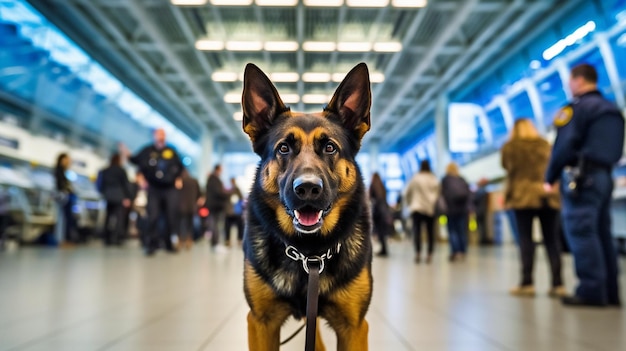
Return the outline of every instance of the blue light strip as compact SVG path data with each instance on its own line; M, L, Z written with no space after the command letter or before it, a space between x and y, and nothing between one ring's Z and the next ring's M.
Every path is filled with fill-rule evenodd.
M589 21L582 26L578 28L573 32L550 47L543 52L543 58L548 61L559 55L562 52L568 47L573 45L585 37L596 29L596 25L594 21Z

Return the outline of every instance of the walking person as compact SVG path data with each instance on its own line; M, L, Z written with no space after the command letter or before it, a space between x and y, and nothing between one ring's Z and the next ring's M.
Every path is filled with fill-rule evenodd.
M466 254L468 241L467 234L468 228L469 204L471 192L468 183L459 173L458 164L451 162L446 169L446 174L441 182L441 195L445 204L447 220L447 226L451 253L449 257L450 261L456 261L464 258Z
M624 116L614 104L606 100L598 90L598 75L596 69L588 64L581 64L571 68L569 84L574 100L559 111L554 121L557 130L557 134L548 168L545 175L545 189L550 192L559 178L562 198L562 214L565 234L574 258L576 274L580 282L573 295L564 297L561 302L568 306L621 306L619 291L617 255L611 231L611 221L610 206L613 188L612 169L623 155L624 141Z
M489 245L493 244L493 240L488 236L488 220L489 198L489 194L487 191L487 186L489 182L486 178L481 178L477 184L477 188L472 198L474 211L476 218L477 229L479 234L479 245Z
M515 121L510 138L503 146L501 152L501 163L507 174L505 197L506 207L514 211L519 235L519 244L521 264L521 279L519 284L510 291L511 295L522 296L535 296L533 274L535 246L533 239L533 218L538 218L540 222L544 246L548 255L551 274L551 288L548 294L553 297L560 297L565 295L561 273L561 249L559 237L559 213L560 201L558 192L546 192L543 187L543 179L550 156L550 145L545 139L541 137L530 119L522 118Z
M70 247L79 240L78 223L73 211L77 201L77 197L74 191L73 185L67 176L67 172L70 168L71 164L71 157L66 153L61 153L57 158L54 173L56 188L61 209L61 216L60 221L56 224L62 226L62 236L60 246L63 247Z
M387 239L391 230L392 215L387 200L387 192L379 173L375 172L372 177L369 192L372 208L373 230L377 236L381 245L381 249L377 254L377 256L386 257L388 254Z
M440 191L439 182L436 176L432 173L430 163L427 159L420 162L420 170L411 179L405 188L403 198L410 214L412 221L413 236L415 251L415 263L420 263L421 258L422 236L422 223L426 228L428 248L427 249L426 263L431 263L435 244L435 212L437 199Z
M188 250L192 247L193 243L194 221L198 206L200 206L204 203L198 182L196 179L191 176L187 170L184 170L181 175L182 185L179 196L180 202L178 211L179 223L179 228L178 232L180 241L179 240L180 246Z
M243 217L244 205L245 200L242 193L238 187L235 178L231 178L230 181L231 185L229 191L231 195L227 203L225 222L225 226L226 246L230 246L230 238L231 230L234 225L237 230L237 240L240 245L243 239L244 225Z
M220 164L216 164L212 173L211 173L207 179L205 196L205 205L209 211L209 214L207 218L207 229L211 234L211 239L210 244L212 248L216 248L219 242L219 238L224 228L225 223L224 219L227 202L230 198L230 193L225 188L221 179L222 172L222 168Z
M103 236L105 245L121 245L126 235L126 226L128 214L127 209L130 207L133 196L131 187L126 172L121 165L121 157L119 153L114 153L111 158L109 166L99 172L96 183L98 190L102 195L106 203L106 212Z
M148 184L141 172L136 172L135 177L135 181L131 183L131 215L134 219L134 229L141 244L142 248L146 249L148 224L147 209L147 194Z
M145 147L134 156L130 156L130 152L122 145L123 152L133 164L137 165L148 183L148 194L147 204L148 226L146 234L146 245L145 252L147 256L152 256L163 241L166 251L172 253L176 252L173 241L177 235L178 191L182 186L182 181L180 177L184 167L175 149L166 144L166 132L160 128L153 131L153 143ZM164 230L159 233L159 222L164 219Z

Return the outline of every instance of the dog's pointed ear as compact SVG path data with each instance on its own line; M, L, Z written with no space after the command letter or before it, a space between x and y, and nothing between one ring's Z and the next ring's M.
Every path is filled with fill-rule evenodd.
M281 99L275 87L268 78L256 65L250 63L245 67L244 78L244 85L242 97L243 121L243 131L248 134L253 144L258 140L260 136L267 132L276 117L287 109Z
M359 141L369 129L371 124L370 120L371 92L368 68L365 63L360 63L351 70L340 84L334 94L326 109L328 111L338 115L344 127L355 132Z

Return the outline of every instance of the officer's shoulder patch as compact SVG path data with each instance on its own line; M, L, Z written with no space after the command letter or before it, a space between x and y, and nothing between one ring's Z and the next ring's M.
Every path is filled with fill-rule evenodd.
M173 157L173 151L171 149L167 148L162 152L162 157L165 159L169 159Z
M573 116L573 110L571 106L565 106L558 111L554 119L554 125L557 127L562 127L568 124L571 120Z

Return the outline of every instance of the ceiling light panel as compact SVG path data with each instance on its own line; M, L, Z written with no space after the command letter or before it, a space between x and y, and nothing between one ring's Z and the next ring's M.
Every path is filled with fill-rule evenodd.
M229 93L226 93L224 96L224 101L227 103L233 103L231 104L241 103L242 96L241 92L233 92Z
M270 79L275 82L284 82L282 83L296 82L300 80L300 77L298 73L292 72L279 72L275 73L271 73L270 75Z
M427 0L391 0L392 6L396 7L411 8L418 8L427 6Z
M225 45L226 50L233 51L261 51L263 48L263 43L260 41L227 41Z
M211 40L205 39L196 40L195 47L197 50L212 51L220 51L224 49L224 42L222 41Z
M301 102L300 101L300 96L297 94L281 94L280 96L283 102L286 103L293 103L293 104Z
M337 50L341 52L366 52L371 51L372 47L372 44L368 42L339 42L337 45Z
M342 82L346 75L346 73L335 73L333 74L332 75L332 80L335 82Z
M268 41L264 43L264 48L266 51L285 52L293 52L298 50L299 49L299 45L297 42L293 41Z
M381 83L384 81L385 77L383 73L377 72L373 72L371 73L370 74L370 82L373 83Z
M304 94L302 98L302 102L306 104L325 104L329 102L331 97L325 94Z
M305 51L316 52L330 52L335 51L337 47L336 43L332 42L312 41L308 41L303 43L303 50Z
M255 3L259 6L277 6L292 7L297 5L298 4L298 0L256 0Z
M247 6L252 4L254 0L210 0L210 1L212 5L223 6Z
M330 73L322 72L306 72L302 75L302 79L304 82L315 83L322 83L329 82L331 79L331 75Z
M234 82L238 80L238 74L234 72L229 72L220 71L216 72L213 72L211 76L212 80L218 82Z
M400 52L402 49L402 43L396 42L379 42L373 44L373 50L377 52Z
M201 6L206 4L207 2L207 0L171 0L171 4L179 6Z
M388 6L389 2L389 0L346 0L346 4L351 7L384 7Z
M303 2L305 6L318 7L337 7L342 6L344 1L342 0L303 0Z

